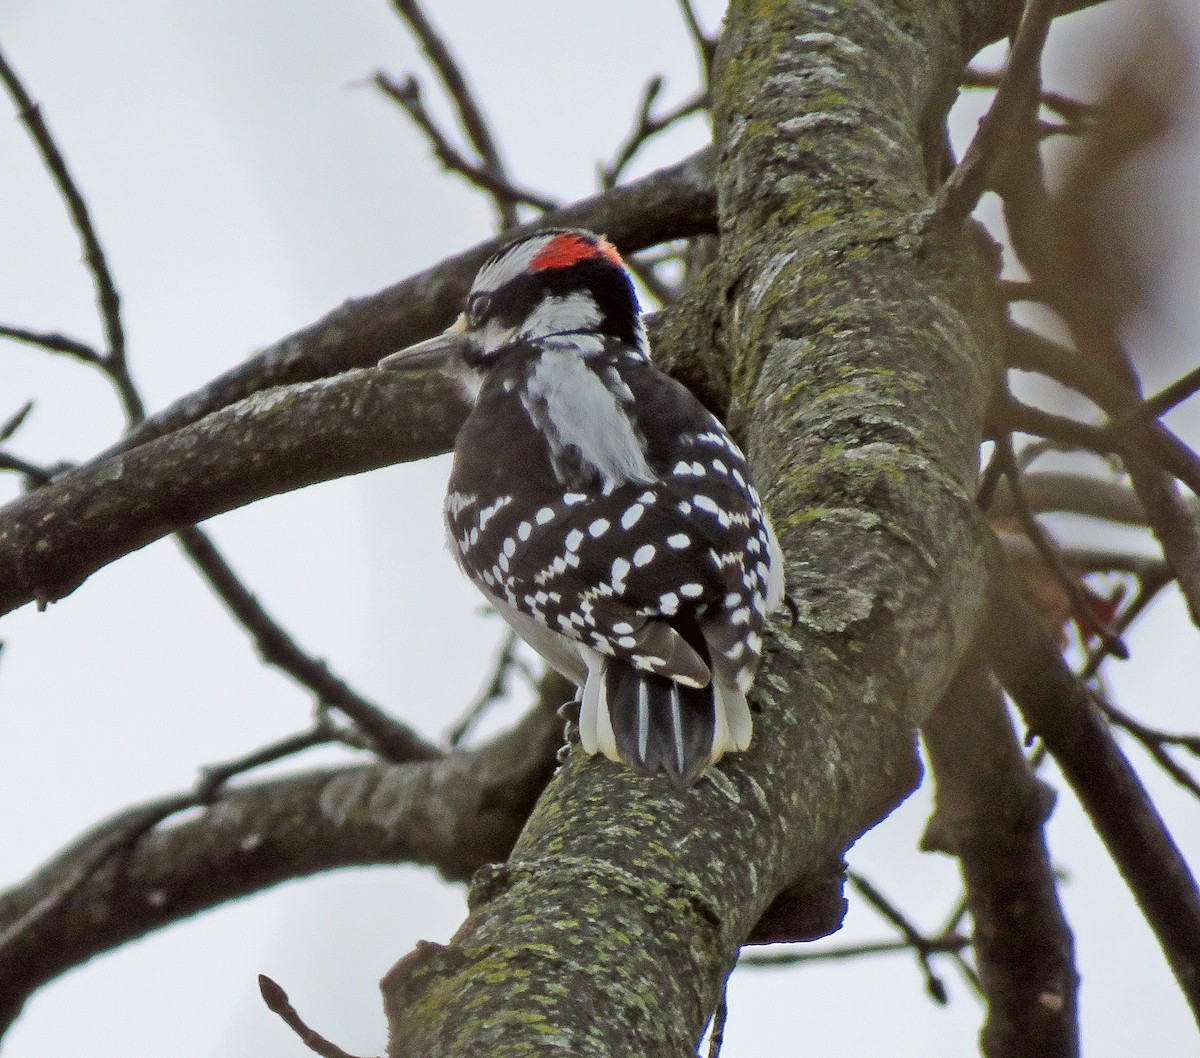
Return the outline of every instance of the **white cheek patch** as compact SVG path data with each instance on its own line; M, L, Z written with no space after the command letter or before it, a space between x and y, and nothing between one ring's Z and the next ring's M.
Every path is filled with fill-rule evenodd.
M517 328L503 326L497 319L488 321L481 330L477 332L476 339L484 356L490 355L512 344L517 338Z

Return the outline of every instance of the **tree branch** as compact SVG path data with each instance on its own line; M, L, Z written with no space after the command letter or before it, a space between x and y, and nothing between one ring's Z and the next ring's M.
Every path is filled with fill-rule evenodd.
M0 895L0 934L26 919L27 925L0 950L0 1032L10 1024L32 992L67 969L155 929L279 883L339 867L410 862L432 865L448 878L463 880L484 864L505 858L552 769L562 727L552 709L542 704L513 729L484 746L438 760L396 765L357 765L271 780L228 791L200 814L157 830L157 822L194 802L192 793L131 808L82 836L23 883ZM29 921L30 911L50 894L65 893L51 910ZM113 852L122 847L129 851L114 860ZM140 838L129 848L131 832Z
M1034 734L1041 738L1078 796L1156 936L1195 1018L1200 1022L1200 896L1187 865L1133 769L1119 749L1084 684L1069 670L1045 629L1006 576L998 572L995 613L988 645L993 666Z
M126 436L113 451L125 450L193 423L212 412L265 389L328 377L357 367L372 366L386 354L428 337L449 324L460 310L472 279L487 257L511 238L542 227L583 227L607 234L625 254L676 238L715 232L716 210L709 151L702 151L679 163L612 190L555 210L507 235L494 237L373 295L350 300L315 323L284 338L192 394L179 399Z
M461 124L482 162L482 167L498 185L512 186L500 153L493 139L481 107L474 97L462 69L442 37L425 14L416 0L393 0L393 6L410 27L446 89L456 109ZM518 219L512 203L495 198L502 229L509 229L517 224Z
M1079 1051L1076 996L1078 983L1072 937L1058 900L1056 880L1042 829L1054 801L1052 790L1033 775L1010 723L1000 691L976 658L966 664L922 730L936 782L936 808L922 846L958 857L973 920L976 961L989 1012L981 1040L986 1058L1073 1058Z
M372 749L385 759L394 763L433 759L441 755L437 749L422 739L405 724L362 696L329 669L326 663L305 653L282 627L274 621L254 596L241 582L228 563L202 530L194 525L177 530L176 536L185 553L201 571L210 586L241 626L250 634L263 661L283 671L315 694L321 706L336 709L353 722Z
M104 370L112 378L129 419L136 422L144 416L144 408L129 373L124 330L121 318L120 298L87 205L38 107L24 87L16 72L0 51L0 79L17 108L20 120L26 127L58 189L83 248L85 262L92 276L108 349L101 359ZM81 350L76 349L71 354L81 358Z
M1042 53L1055 10L1055 0L1027 0L1004 73L991 105L962 159L951 173L939 193L935 205L935 222L951 225L961 225L974 209L987 187L991 172L1007 149L1021 123L1036 109L1041 87L1039 71Z
M411 76L399 83L383 71L377 71L373 79L377 87L400 106L426 138L439 162L449 171L458 173L492 198L501 217L503 231L518 221L511 207L518 204L526 204L544 212L557 208L559 204L552 199L536 192L518 187L493 168L473 162L454 147L435 122L422 101L418 82Z

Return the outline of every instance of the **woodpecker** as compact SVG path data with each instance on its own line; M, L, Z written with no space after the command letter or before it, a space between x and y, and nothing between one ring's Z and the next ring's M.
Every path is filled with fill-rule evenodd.
M687 785L724 754L748 748L753 728L747 697L759 666L764 622L785 594L782 555L742 453L720 422L686 388L653 366L633 284L618 251L603 237L581 230L542 230L505 245L480 268L459 319L442 334L383 359L385 369L437 367L456 377L472 407L457 437L444 513L449 547L459 566L523 640L580 689L579 737L583 750L626 763L644 776L664 769L678 785Z

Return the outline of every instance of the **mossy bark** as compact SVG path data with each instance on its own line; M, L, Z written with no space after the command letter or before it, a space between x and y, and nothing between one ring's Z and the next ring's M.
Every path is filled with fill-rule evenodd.
M820 936L840 923L842 856L855 839L906 796L919 777L914 732L945 689L983 610L985 557L972 493L985 406L997 371L996 311L987 294L995 265L984 243L968 233L934 237L927 212L943 156L942 122L966 58L994 27L994 7L952 1L805 3L794 0L736 0L730 11L716 72L721 252L660 341L702 343L703 382L706 398L729 406L784 545L800 619L775 626L755 695L761 707L752 751L725 760L715 778L685 792L575 751L542 797L508 862L475 881L469 917L448 946L421 945L383 981L393 1055L691 1055L744 940Z

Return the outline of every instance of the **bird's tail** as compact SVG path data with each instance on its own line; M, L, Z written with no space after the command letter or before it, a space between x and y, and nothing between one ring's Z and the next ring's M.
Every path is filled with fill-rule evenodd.
M579 723L582 747L590 754L600 752L614 760L623 761L642 774L649 775L664 769L677 785L690 785L709 764L728 752L745 750L750 744L752 720L744 692L715 680L701 688L686 686L668 678L639 670L624 660L596 655L584 685Z

